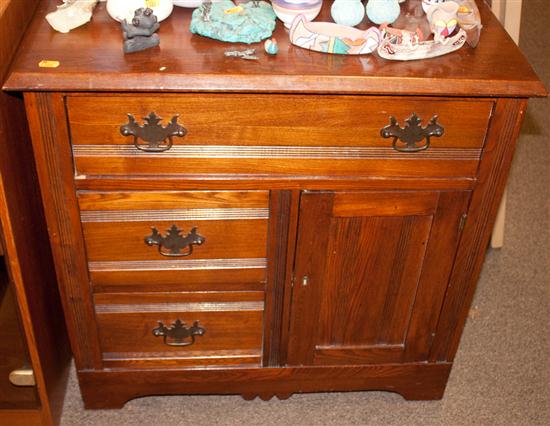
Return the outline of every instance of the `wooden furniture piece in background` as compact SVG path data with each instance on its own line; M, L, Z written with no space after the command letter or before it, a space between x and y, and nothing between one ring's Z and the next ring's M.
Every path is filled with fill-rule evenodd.
M24 92L48 228L83 397L87 408L115 408L140 395L187 393L236 393L248 398L286 397L292 393L339 390L388 390L410 399L441 399L474 293L529 96L546 96L546 90L486 5L481 7L484 26L480 45L435 60L406 63L384 61L376 57L343 57L318 54L289 45L282 25L274 31L280 47L279 55L250 62L223 56L228 45L189 34L190 10L179 9L161 26L161 48L123 56L119 26L98 5L92 23L68 35L54 34L42 18L54 5L54 1L42 4L24 42L5 89ZM418 125L419 116L431 141L414 141L402 127L407 119L414 130ZM38 68L42 59L60 62L58 68ZM319 19L328 19L328 5Z
M0 260L0 424L13 426L52 425L57 424L60 418L70 356L69 347L57 288L53 263L39 191L23 101L21 97L6 94L2 92L0 96L0 235L4 253ZM3 81L21 38L39 2L28 0L15 0L0 2L0 81ZM30 374L35 386L15 386L11 381L20 382L23 374Z

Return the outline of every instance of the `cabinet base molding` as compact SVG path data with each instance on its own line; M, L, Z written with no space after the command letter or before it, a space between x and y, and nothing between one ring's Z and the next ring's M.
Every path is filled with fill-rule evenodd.
M15 426L40 426L47 423L42 423L42 418L40 410L36 409L28 410L12 410L0 410L0 424L4 425Z
M443 397L452 363L411 363L362 366L311 367L257 368L211 369L187 369L141 370L79 371L79 379L83 400L87 409L117 409L133 398L156 395L195 394L238 394L248 401L258 396L263 400L268 400L275 396L284 400L294 393L342 391L386 391L398 393L407 400L437 400Z

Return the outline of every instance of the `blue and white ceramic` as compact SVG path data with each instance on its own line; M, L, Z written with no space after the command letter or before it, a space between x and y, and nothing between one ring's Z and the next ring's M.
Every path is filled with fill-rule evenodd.
M361 0L335 0L331 8L331 15L334 21L338 24L348 26L356 26L363 21L365 14L365 9L362 4Z
M398 0L369 0L366 7L366 12L368 17L370 21L378 25L384 24L385 23L390 24L394 22L399 16L401 11L400 6Z

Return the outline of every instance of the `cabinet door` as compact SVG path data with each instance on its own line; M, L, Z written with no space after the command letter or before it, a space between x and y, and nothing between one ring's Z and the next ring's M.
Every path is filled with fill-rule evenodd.
M288 353L287 361L289 365L318 365L410 362L427 360L454 259L464 215L466 211L470 192L406 191L400 192L308 192L302 194L295 265Z

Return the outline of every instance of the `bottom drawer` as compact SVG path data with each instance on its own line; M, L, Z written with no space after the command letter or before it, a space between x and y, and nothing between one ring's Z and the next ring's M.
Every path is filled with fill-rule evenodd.
M105 368L116 368L127 367L138 368L219 365L260 365L262 353L264 292L214 292L210 293L101 294L95 296L96 317L99 329L101 349Z

